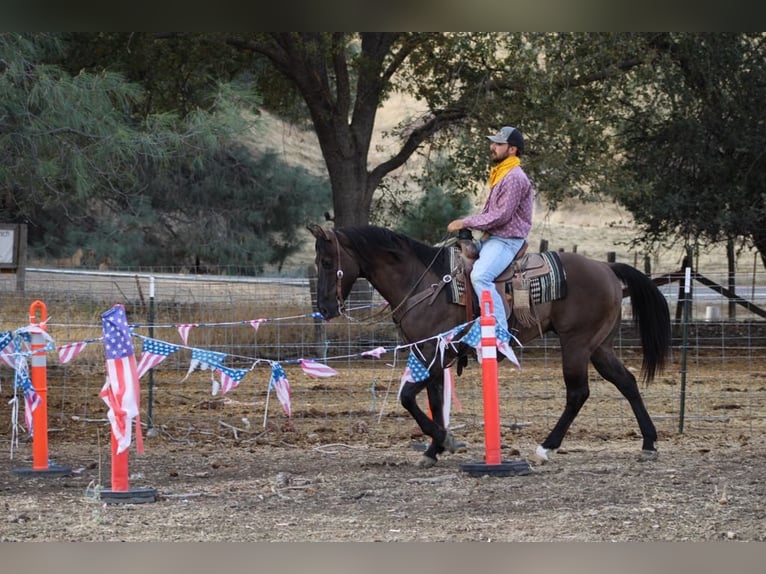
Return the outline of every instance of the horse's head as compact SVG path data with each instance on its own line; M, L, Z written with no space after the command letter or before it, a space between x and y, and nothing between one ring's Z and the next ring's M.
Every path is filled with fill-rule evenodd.
M343 244L337 232L330 230L326 230L315 224L310 224L307 228L316 239L315 246L316 255L315 260L317 275L317 287L316 291L317 309L327 320L341 315L344 311L344 301L348 296L355 281L359 277L360 271L359 265L351 252Z

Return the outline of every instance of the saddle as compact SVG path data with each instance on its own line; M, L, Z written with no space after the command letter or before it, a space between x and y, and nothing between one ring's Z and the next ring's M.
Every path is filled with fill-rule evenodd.
M539 320L534 311L533 305L562 298L566 295L566 277L557 252L527 253L528 244L526 240L512 262L494 281L495 287L500 294L504 304L506 317L524 327L536 326L541 330ZM467 320L473 320L478 314L478 296L473 292L470 280L470 274L479 252L471 239L459 239L455 247L456 281L464 285L460 303L465 304Z

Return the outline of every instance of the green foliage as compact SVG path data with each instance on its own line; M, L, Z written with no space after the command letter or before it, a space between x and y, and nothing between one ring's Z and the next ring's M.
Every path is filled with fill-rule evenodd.
M144 96L134 112L141 116L158 113L171 112L182 117L198 109L209 109L217 96L219 84L234 80L248 67L251 59L226 44L221 34L209 33L82 32L62 34L66 44L65 57L56 63L74 76L83 71L98 74L107 69L122 74L128 81L142 85Z
M467 214L471 208L471 202L466 194L455 188L450 182L450 178L454 171L454 166L446 160L440 160L431 165L427 174L420 182L424 193L415 202L405 202L401 207L396 228L400 231L412 237L428 243L434 244L446 240L448 235L446 229L449 222Z
M412 210L402 217L398 230L412 237L428 243L434 244L447 239L446 227L450 221L468 213L470 203L466 196L455 192L446 192L440 187L435 186L427 188L421 199L414 205Z
M210 270L249 275L261 273L266 265L282 266L286 258L300 248L303 240L297 233L310 221L317 220L331 205L330 187L327 181L312 175L304 169L285 165L274 152L255 156L251 150L232 144L217 154L204 160L200 166L180 162L174 171L164 173L151 182L147 191L154 200L150 210L162 217L150 226L151 234L157 239L140 246L131 246L131 258L124 263L135 265L194 265L199 261Z
M766 264L766 226L766 160L762 151L766 145L766 131L762 114L766 101L766 47L762 34L674 34L663 37L667 47L664 63L654 85L655 95L651 101L634 100L624 121L625 165L634 179L634 184L615 190L615 197L632 212L642 227L646 241L655 242L670 237L679 237L689 244L708 244L738 238L751 241L760 250Z
M285 168L272 156L258 157L236 142L252 125L243 119L242 107L254 101L252 92L242 93L242 85L222 84L207 92L208 108L191 108L182 115L169 111L136 115L137 105L146 100L146 91L112 71L69 73L48 61L60 59L58 39L54 34L0 34L0 172L0 220L27 223L32 256L63 257L81 248L94 263L108 258L112 265L195 265L199 260L248 273L260 272L267 263L279 266L298 245L296 230L330 206L328 184L302 170Z

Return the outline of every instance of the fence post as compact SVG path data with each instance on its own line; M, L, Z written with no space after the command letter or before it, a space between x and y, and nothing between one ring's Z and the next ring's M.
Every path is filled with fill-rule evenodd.
M729 239L727 243L728 279L728 290L732 295L736 295L736 265L734 245L733 240ZM730 297L728 305L728 314L730 320L736 320L736 309L737 305L733 298Z
M683 302L684 314L682 330L682 353L681 376L680 406L679 411L679 433L683 433L685 410L686 386L687 365L688 343L688 325L690 317L690 309L692 304L691 295L691 268L687 265L685 268L684 297Z

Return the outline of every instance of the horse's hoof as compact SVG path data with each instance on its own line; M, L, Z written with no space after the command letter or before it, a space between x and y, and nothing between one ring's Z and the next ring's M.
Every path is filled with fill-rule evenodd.
M646 462L653 461L657 460L659 455L657 450L642 450L639 455L638 460L640 462Z
M416 466L420 468L430 468L434 466L437 462L437 460L428 456L424 454L416 463Z
M455 453L458 449L458 448L465 447L465 444L455 440L454 436L448 431L442 443L443 448L447 450L451 453Z
M540 445L538 445L532 458L533 461L539 464L544 464L549 461L549 455L552 451L543 447Z

